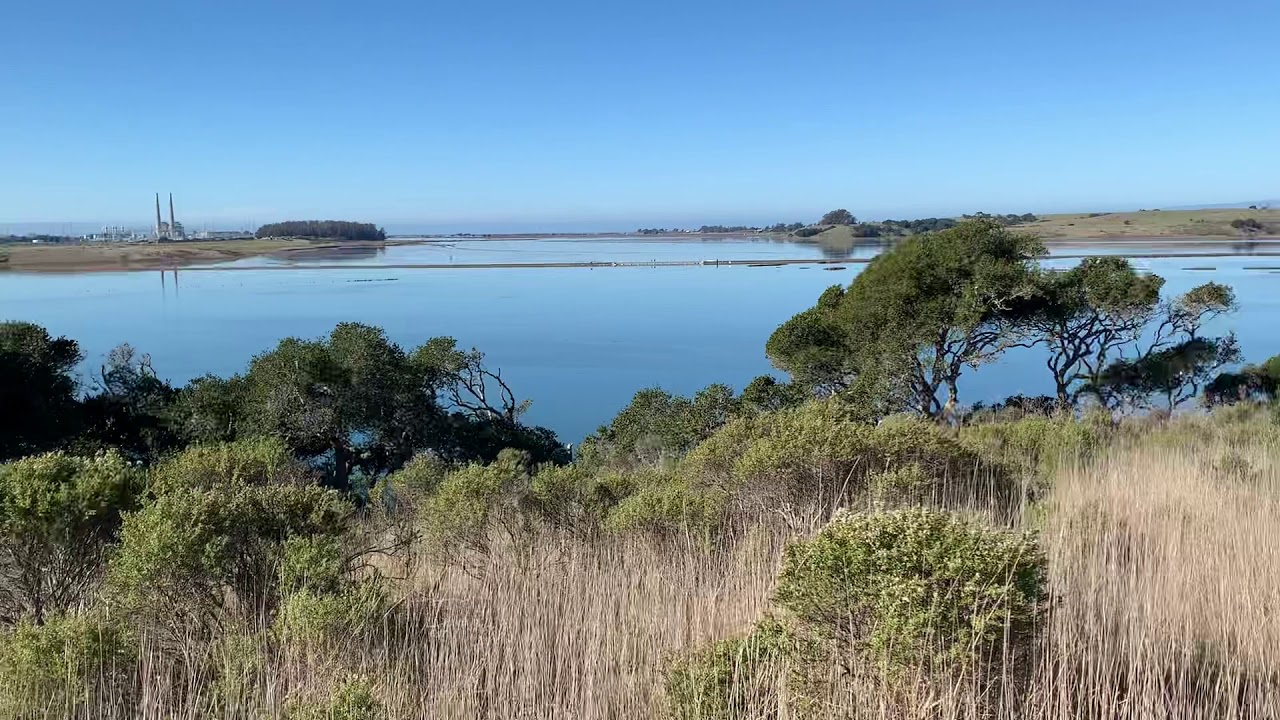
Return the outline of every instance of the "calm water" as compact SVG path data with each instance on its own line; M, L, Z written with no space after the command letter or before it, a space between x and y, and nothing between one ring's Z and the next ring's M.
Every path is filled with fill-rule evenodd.
M0 319L30 320L80 341L93 369L111 347L124 341L149 354L161 375L178 384L207 372L223 375L241 371L253 355L271 348L282 336L323 336L336 322L351 320L383 326L393 340L408 348L436 335L453 335L464 345L481 348L522 396L534 398L529 420L555 428L566 441L576 441L613 416L639 388L656 385L685 394L714 381L740 386L770 368L762 348L776 325L810 305L827 285L850 282L862 265L829 270L826 266L396 270L375 266L403 263L536 262L823 258L821 247L756 240L624 240L461 241L392 247L349 256L296 259L290 264L257 258L233 263L271 268L248 272L181 271L163 278L159 272L62 274L0 274ZM1166 277L1170 293L1213 279L1236 287L1244 309L1217 329L1236 329L1247 357L1256 361L1280 353L1280 272L1280 258L1230 256L1134 261ZM1047 391L1046 374L1034 352L1021 351L966 379L961 390L965 402ZM299 265L343 263L343 269L299 269ZM874 246L854 251L870 255Z

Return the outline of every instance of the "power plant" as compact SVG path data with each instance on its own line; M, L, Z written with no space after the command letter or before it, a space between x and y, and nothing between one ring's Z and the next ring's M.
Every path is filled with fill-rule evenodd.
M162 220L159 194L157 192L155 199L156 220L154 237L158 239L181 240L185 239L186 235L182 224L177 222L175 218L172 192L169 196L169 222L167 223Z

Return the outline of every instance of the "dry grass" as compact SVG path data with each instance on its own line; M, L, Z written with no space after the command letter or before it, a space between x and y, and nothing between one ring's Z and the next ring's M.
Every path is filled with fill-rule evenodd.
M32 272L76 272L179 268L191 265L225 262L242 258L278 254L287 254L334 247L336 243L283 239L251 239L221 241L166 243L13 244L0 248L0 254L6 258L0 265L0 270Z
M72 714L82 717L275 717L301 699L325 696L343 678L366 677L392 718L663 718L665 672L676 655L748 629L769 607L772 586L788 531L781 525L757 528L732 549L713 549L683 541L662 546L639 542L535 540L518 563L509 555L485 557L469 573L418 558L400 585L401 605L361 635L313 643L271 640L268 632L247 632L241 641L164 653L144 639L133 698L114 691ZM1185 442L1140 440L1085 467L1066 468L1058 477L1041 521L1053 597L1034 653L1004 667L999 684L979 684L971 678L917 682L889 694L879 679L832 665L828 690L804 716L855 718L1135 718L1275 718L1280 714L1280 450L1268 439L1189 431ZM790 691L785 668L779 668L775 690L784 700ZM31 717L64 717L64 708L32 709Z
M1272 229L1262 236L1274 237L1280 233L1280 209L1252 210L1246 208L1220 209L1070 214L1041 216L1037 222L1016 226L1015 229L1036 233L1047 240L1060 239L1190 238L1239 238L1242 234L1230 226L1231 220L1253 218Z

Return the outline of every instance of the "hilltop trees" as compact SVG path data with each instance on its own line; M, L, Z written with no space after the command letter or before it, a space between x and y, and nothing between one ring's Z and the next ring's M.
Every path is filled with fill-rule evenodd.
M288 221L263 225L255 232L256 238L279 237L298 237L355 241L381 241L386 239L386 232L372 223L328 220L324 221L312 220L308 221Z
M853 225L857 224L857 219L847 209L838 209L826 213L819 221L818 225Z

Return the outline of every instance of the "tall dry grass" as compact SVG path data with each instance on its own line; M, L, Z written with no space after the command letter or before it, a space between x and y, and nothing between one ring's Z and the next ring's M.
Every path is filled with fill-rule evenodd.
M258 718L280 716L299 701L324 696L344 678L365 677L392 718L656 718L665 715L665 673L676 656L747 629L768 610L781 552L793 529L781 522L755 528L732 548L710 548L699 542L583 541L544 536L511 553L496 552L462 569L425 559L414 562L397 586L398 606L357 635L314 642L277 638L263 629L226 629L224 640L211 646L193 642L175 652L144 636L132 689L104 688L82 707L30 707L30 717ZM1041 628L1041 640L1030 654L1008 659L996 684L959 675L921 680L889 693L876 678L833 663L823 697L807 699L804 717L877 718L1152 718L1280 718L1280 456L1274 443L1230 434L1180 433L1176 427L1128 444L1085 466L1067 466L1057 477L1042 513L1026 513L1041 528L1052 598ZM769 679L775 700L760 712L772 717L799 717L785 666Z

